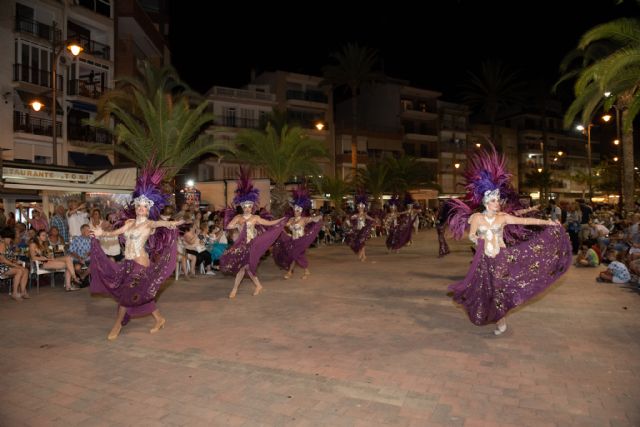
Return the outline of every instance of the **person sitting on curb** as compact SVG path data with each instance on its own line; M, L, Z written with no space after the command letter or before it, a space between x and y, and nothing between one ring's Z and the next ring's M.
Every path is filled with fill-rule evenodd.
M623 252L617 252L615 256L616 260L611 262L606 270L601 272L599 276L596 280L599 282L610 282L620 284L624 284L629 282L631 278L630 273L627 267L623 262L625 257Z
M586 244L582 244L576 258L575 266L580 267L596 267L600 264L600 260L595 250L591 248Z

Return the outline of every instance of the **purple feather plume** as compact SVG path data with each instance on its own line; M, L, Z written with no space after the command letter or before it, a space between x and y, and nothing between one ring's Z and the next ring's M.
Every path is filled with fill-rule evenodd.
M368 197L366 193L363 189L359 189L355 196L355 204L356 206L362 203L366 206L368 205Z
M237 186L234 197L233 202L236 206L244 202L250 201L257 205L259 198L259 190L253 186L253 184L250 178L250 169L241 166L239 178L237 182Z
M304 211L308 211L311 207L311 199L309 191L305 186L302 185L292 190L293 205L301 207Z

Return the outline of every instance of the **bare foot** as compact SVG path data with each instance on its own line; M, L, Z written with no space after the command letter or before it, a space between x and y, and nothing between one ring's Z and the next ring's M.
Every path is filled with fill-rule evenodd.
M24 299L31 299L31 296L27 293L25 292L20 296Z
M165 318L161 318L158 322L157 320L155 325L151 330L150 328L150 333L152 334L156 333L160 330L164 328L166 321L166 319Z
M284 279L290 279L292 277L292 273L293 272L289 271L284 275Z
M118 322L112 329L108 335L107 339L111 341L116 339L119 335L120 331L121 333L122 326L120 322Z
M308 278L309 275L310 277L310 271L306 270L305 271L301 278L304 280Z
M252 295L255 296L259 295L263 289L263 287L261 286L256 286L256 287Z
M237 291L235 288L234 291L233 289L229 295L229 299L234 299L236 297Z

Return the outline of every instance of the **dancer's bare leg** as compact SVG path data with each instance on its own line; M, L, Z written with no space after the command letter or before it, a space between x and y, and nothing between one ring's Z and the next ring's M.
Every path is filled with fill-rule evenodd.
M505 316L496 323L496 327L498 327L494 330L494 334L496 335L499 335L503 333L507 330L507 325Z
M292 262L292 263L287 273L285 274L284 279L288 279L292 277L294 268L295 266L295 262Z
M307 268L305 268L304 273L302 276L302 279L307 279L310 274L311 274L309 269Z
M255 296L259 295L263 288L257 276L252 274L252 273L247 270L247 273L250 278L253 282L255 286L255 287L254 291L252 295Z
M125 316L126 312L126 308L122 306L119 306L116 321L112 329L108 335L107 339L110 340L115 340L118 336L121 330L122 326L122 322Z
M239 285L243 278L245 274L246 266L240 269L237 274L235 279L234 286L230 294L229 293L229 298L232 299L236 297L237 292Z
M360 260L360 261L364 262L366 261L366 257L365 248L364 246L359 252L358 256Z
M155 324L153 328L149 330L151 334L152 334L157 332L165 326L166 320L165 318L161 316L158 309L157 309L152 312L152 316L153 316L155 320Z

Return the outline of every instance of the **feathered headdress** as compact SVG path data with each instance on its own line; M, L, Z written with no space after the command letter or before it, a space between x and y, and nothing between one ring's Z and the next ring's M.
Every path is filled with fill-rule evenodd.
M416 203L415 201L409 192L405 193L405 194L403 202L405 207L407 207L410 205L415 205Z
M390 207L393 206L398 207L400 203L400 202L399 198L397 194L395 194L389 199L388 204Z
M469 156L466 169L463 175L466 182L465 186L467 193L464 200L452 199L446 202L450 210L448 224L455 239L460 239L468 226L468 220L474 210L482 206L489 200L495 198L505 203L503 211L510 212L519 208L519 201L516 193L510 182L513 175L506 170L506 158L497 152L494 146L490 144L490 150L478 150ZM513 230L505 229L505 237L512 241L510 234L520 234L521 230L516 227L512 227Z
M368 197L365 191L361 189L356 193L354 200L355 198L355 205L357 206L362 203L365 207L368 205Z
M250 170L240 167L240 173L239 178L237 182L237 187L235 191L235 195L233 201L234 205L242 205L246 203L252 203L256 205L259 199L259 190L253 186L250 177Z
M485 196L491 198L505 196L514 190L510 183L513 175L506 170L506 159L496 151L494 146L490 144L490 150L479 150L470 157L464 175L466 182L465 188L467 189L467 200L478 206L486 202Z
M294 207L299 207L303 209L303 210L307 210L311 208L311 201L310 194L308 190L305 186L300 186L292 190L292 197L293 201L292 203Z
M141 205L146 205L149 209L149 219L154 220L159 219L162 209L169 203L170 195L163 192L161 187L163 178L165 174L165 170L152 166L150 162L142 170L137 180L133 193L133 206L129 206L135 213L135 207Z

